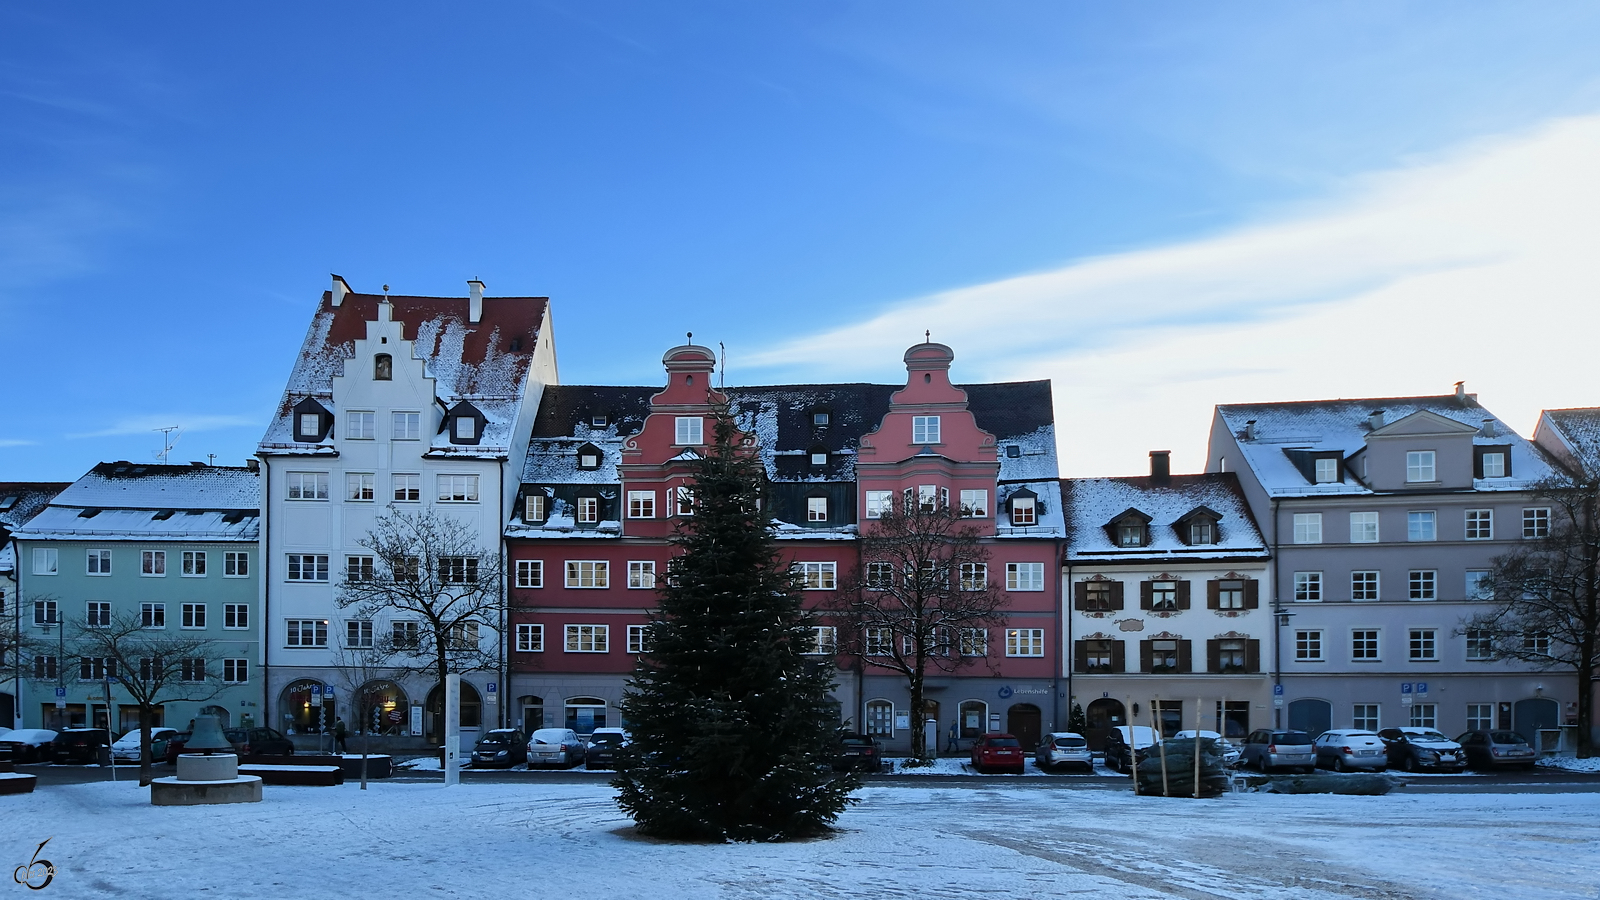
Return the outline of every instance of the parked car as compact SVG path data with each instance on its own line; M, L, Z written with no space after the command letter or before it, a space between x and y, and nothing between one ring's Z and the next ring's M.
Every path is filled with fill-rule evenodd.
M1093 770L1093 756L1084 737L1078 734L1069 732L1047 733L1043 736L1035 752L1036 765L1044 771L1070 766Z
M584 762L586 744L573 729L561 728L545 728L534 731L527 744L527 763L529 767L548 765L569 768Z
M833 771L859 771L872 773L881 772L883 765L883 756L882 745L870 737L858 733L844 732L839 735L839 747L832 764Z
M1536 764L1536 751L1518 732L1500 730L1480 730L1466 732L1454 739L1462 746L1469 765L1475 768L1495 768L1515 766L1532 770Z
M477 740L470 756L471 765L476 768L510 767L527 761L527 737L518 729L496 729L485 733Z
M1381 771L1387 767L1388 761L1383 741L1373 732L1360 729L1335 729L1321 733L1314 742L1315 766L1327 767L1339 772L1356 769Z
M44 729L17 729L9 732L4 737L0 737L0 744L4 744L10 748L13 761L18 764L45 761L49 761L51 757L51 744L57 735L55 731Z
M971 764L976 771L985 772L991 769L1002 769L1022 774L1025 764L1025 758L1019 741L1014 735L1003 733L989 733L981 736L976 740L971 750Z
M192 737L192 731L178 731L168 737L164 756L165 762L170 765L175 765L179 754L186 752L186 742Z
M1216 748L1223 756L1225 765L1230 766L1236 765L1241 755L1241 750L1238 746L1215 731L1203 730L1197 732L1193 730L1178 731L1174 736L1174 740L1193 740L1197 734L1202 741L1209 740L1215 742Z
M1429 769L1459 772L1466 768L1466 756L1461 745L1434 729L1418 727L1387 728L1378 732L1379 738L1385 743L1389 765L1408 772Z
M85 764L98 762L100 749L111 744L111 735L107 729L82 727L72 727L58 732L51 744L50 755L56 763L72 763Z
M1131 775L1136 765L1147 757L1151 751L1160 741L1160 737L1150 726L1114 726L1108 735L1104 753L1104 764L1113 770Z
M266 727L253 727L251 728L224 728L223 734L233 747L235 753L241 756L294 756L294 746L291 740L281 733Z
M615 769L617 752L629 741L623 728L597 728L589 737L586 746L584 763L587 769Z
M113 760L139 762L142 738L140 729L136 728L129 731L111 745ZM152 727L150 731L151 741L150 759L154 762L161 762L165 757L167 744L170 737L178 733L176 729L169 727Z
M1312 772L1315 766L1315 753L1313 740L1310 735L1302 731L1261 729L1253 732L1245 739L1239 760L1240 767L1254 765L1263 773L1279 768L1290 768L1305 772Z

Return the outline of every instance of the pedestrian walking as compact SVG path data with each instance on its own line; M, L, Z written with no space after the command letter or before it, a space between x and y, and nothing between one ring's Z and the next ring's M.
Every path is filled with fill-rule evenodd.
M960 749L959 744L959 733L957 723L953 722L948 731L948 735L946 751L959 753Z
M333 731L336 751L342 754L347 752L346 742L347 728L341 717L336 719Z

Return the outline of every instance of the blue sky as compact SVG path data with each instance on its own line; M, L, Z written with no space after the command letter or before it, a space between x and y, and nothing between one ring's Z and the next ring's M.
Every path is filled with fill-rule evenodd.
M469 4L9 4L0 8L0 339L13 414L0 427L0 479L73 479L100 459L152 459L159 424L185 427L175 458L241 462L260 436L329 271L365 291L460 295L476 276L495 294L552 296L564 382L656 384L661 351L686 333L728 346L730 382L899 379L899 350L929 329L956 349L958 379L1053 377L1068 474L1136 474L1149 448L1173 449L1179 470L1200 469L1212 403L1446 392L1457 379L1525 434L1540 407L1600 405L1588 353L1600 285L1589 261L1600 224L1600 7L1593 4L597 3Z

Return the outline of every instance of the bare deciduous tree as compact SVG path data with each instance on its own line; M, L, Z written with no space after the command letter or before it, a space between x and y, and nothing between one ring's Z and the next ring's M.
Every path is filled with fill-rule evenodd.
M1596 666L1600 666L1600 476L1561 474L1540 481L1533 496L1552 505L1548 522L1531 522L1534 533L1522 548L1497 558L1493 569L1479 587L1490 599L1487 609L1463 621L1456 633L1470 635L1492 658L1530 663L1545 669L1573 671L1577 677L1578 757L1593 756L1593 701Z
M859 657L865 666L896 672L905 677L910 692L912 756L919 760L930 760L938 750L927 746L923 727L925 679L930 672L949 672L987 660L987 628L1003 621L1004 594L989 575L989 556L976 525L947 504L911 499L860 525L861 568L837 595L835 611L841 620L841 651Z

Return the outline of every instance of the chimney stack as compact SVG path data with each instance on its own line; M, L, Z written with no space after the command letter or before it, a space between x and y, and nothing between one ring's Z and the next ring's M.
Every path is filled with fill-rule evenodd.
M1150 463L1150 473L1152 480L1157 483L1166 483L1170 478L1170 451L1165 450L1149 451Z
M1496 421L1491 418L1486 418L1482 420L1482 426L1481 433L1484 437L1493 438L1498 436L1497 433Z
M331 306L335 308L340 307L345 296L351 292L350 288L343 278L336 274L332 274L331 302Z
M247 458L245 462L246 469L252 473L259 472L260 464L260 460L257 458Z
M1370 411L1368 419L1368 425L1373 430L1378 430L1385 426L1385 409L1377 409Z
M482 317L485 284L479 280L473 279L468 282L470 296L469 305L469 322L474 323L480 322Z
M1467 395L1464 388L1464 381L1459 381L1454 384L1455 399L1459 404L1466 405Z
M1246 440L1255 440L1257 435L1256 420L1248 420L1245 424L1242 437Z

